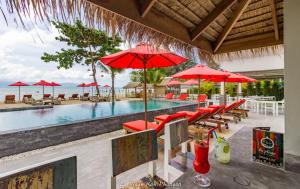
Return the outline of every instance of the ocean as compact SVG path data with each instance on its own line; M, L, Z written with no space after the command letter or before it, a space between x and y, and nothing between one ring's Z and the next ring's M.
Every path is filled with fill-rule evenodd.
M65 94L66 98L70 97L73 93L78 93L80 96L83 92L83 89L79 87L73 86L60 86L54 88L54 97L57 97L58 94ZM43 91L42 93L43 87L41 86L28 86L24 87L21 87L21 101L24 94L32 94L34 99L41 99L42 97ZM9 95L12 94L16 95L16 100L18 100L18 87L12 87L4 86L6 87L0 86L0 101L4 101L5 97L5 95ZM102 88L100 88L100 94L105 96L109 95L110 89ZM125 91L121 88L116 88L115 90L117 95L124 95ZM52 97L52 87L45 87L45 94L49 93ZM88 88L84 88L84 92L89 92L91 96L92 92L92 87L86 87ZM96 92L95 86L93 89L93 94L97 93Z

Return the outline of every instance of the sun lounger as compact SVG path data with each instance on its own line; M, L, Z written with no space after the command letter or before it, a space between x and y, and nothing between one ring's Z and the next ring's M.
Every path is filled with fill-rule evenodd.
M98 102L105 101L103 97L96 96L93 96L89 97L89 100L93 102Z
M51 100L52 98L51 99L51 94L44 94L43 96L43 100Z
M32 99L29 99L31 105L44 105L44 104L43 100L35 100L34 98L30 98Z
M25 94L27 95L23 95L22 102L28 104L25 102L25 98L27 98L27 100L32 98L32 95L30 94Z
M65 94L59 94L57 98L55 99L60 99L61 101L65 101L66 99L65 98Z
M225 107L223 111L220 115L222 119L227 120L234 121L236 123L239 121L241 121L241 115L240 115L237 113L233 113L232 111L236 109L241 105L242 105L242 102L241 101L237 101ZM215 105L210 105L212 106L208 106L211 107L215 107Z
M181 114L185 114L188 120L189 125L196 123L198 121L206 118L210 112L209 110L204 110L202 111L198 111L194 112L190 111L180 111L176 113ZM160 123L166 120L170 115L166 114L157 116L154 118L156 122Z
M84 101L88 101L90 98L89 97L89 93L84 93L83 96L80 96L80 100Z
M167 95L166 93L165 99L173 99L174 94L172 93L168 93Z
M210 106L207 108L197 108L197 111L210 111L210 113L207 118L208 119L203 119L196 123L203 126L210 127L217 127L220 132L222 132L221 126L223 125L227 128L226 129L230 128L228 126L228 120L225 120L221 118L221 115L225 108L225 105L222 105L218 106Z
M183 113L175 113L177 114L170 115L163 121L162 122L158 124L154 122L147 122L147 125L148 129L154 129L159 137L161 135L163 134L165 124L171 121L172 121L183 118L187 115ZM123 123L123 130L124 128L127 133L129 133L143 131L145 130L145 121L143 120L137 120L135 121L134 121Z
M247 101L243 99L239 101L239 105L232 110L229 111L232 113L238 115L244 118L248 117L248 114L249 110L245 109L240 109L239 107Z
M199 94L198 99L197 97L197 102L204 103L206 102L207 96L206 94Z
M184 93L185 94L181 94L178 98L177 100L184 101L188 98L189 95Z
M78 94L72 94L72 95L70 98L69 96L69 100L79 100Z
M52 104L55 105L61 105L63 100L61 99L63 98L58 97L53 99L52 100Z
M5 97L5 101L3 101L7 104L14 104L15 102L15 95L6 95Z

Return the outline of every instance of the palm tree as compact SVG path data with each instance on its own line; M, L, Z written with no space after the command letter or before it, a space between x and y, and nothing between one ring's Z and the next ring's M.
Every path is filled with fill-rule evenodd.
M121 73L125 71L125 69L114 68L105 66L105 65L100 62L99 61L100 69L102 70L106 73L110 74L111 76L112 81L111 86L112 98L112 102L115 102L115 79L116 75Z
M156 97L156 91L157 85L161 83L163 80L165 76L165 74L164 70L160 69L149 69L147 72L147 83L152 84L154 88L154 97Z

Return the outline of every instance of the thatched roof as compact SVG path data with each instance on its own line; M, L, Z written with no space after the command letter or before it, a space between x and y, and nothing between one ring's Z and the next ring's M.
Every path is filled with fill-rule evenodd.
M167 86L167 84L174 78L170 77L165 77L162 81L158 86Z
M123 89L130 89L137 88L141 86L141 83L137 82L131 82L127 83L124 87L123 85Z
M34 15L41 20L46 20L51 18L62 19L69 22L79 16L88 26L105 28L113 34L117 33L123 37L129 42L134 42L149 41L157 46L162 45L167 48L169 47L186 52L191 52L194 47L198 49L201 58L209 62L213 62L223 58L233 58L245 56L258 56L266 54L276 54L283 43L283 8L284 0L121 0L107 0L103 1L93 0L10 0L6 0L7 4L5 8L14 13L21 18L24 16ZM0 3L0 10L4 8ZM32 9L34 14L30 12Z

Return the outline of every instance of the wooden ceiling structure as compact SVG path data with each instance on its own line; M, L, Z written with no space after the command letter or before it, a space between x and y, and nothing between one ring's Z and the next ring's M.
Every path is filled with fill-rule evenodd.
M163 34L177 39L183 42L194 46L203 51L213 54L218 54L234 52L244 50L274 46L283 44L283 0L88 0L91 2L117 14L127 18Z
M0 10L7 8L9 13L14 13L21 21L24 15L28 17L35 16L35 19L52 21L51 19L61 20L72 23L72 19L80 19L88 25L94 27L104 28L113 34L117 33L126 40L131 43L144 41L163 46L186 51L191 51L194 47L198 48L200 57L207 60L220 57L240 57L246 55L247 53L251 56L276 53L276 49L281 49L283 42L283 16L284 0L27 0L25 4L23 0L6 0L6 6L0 5Z

